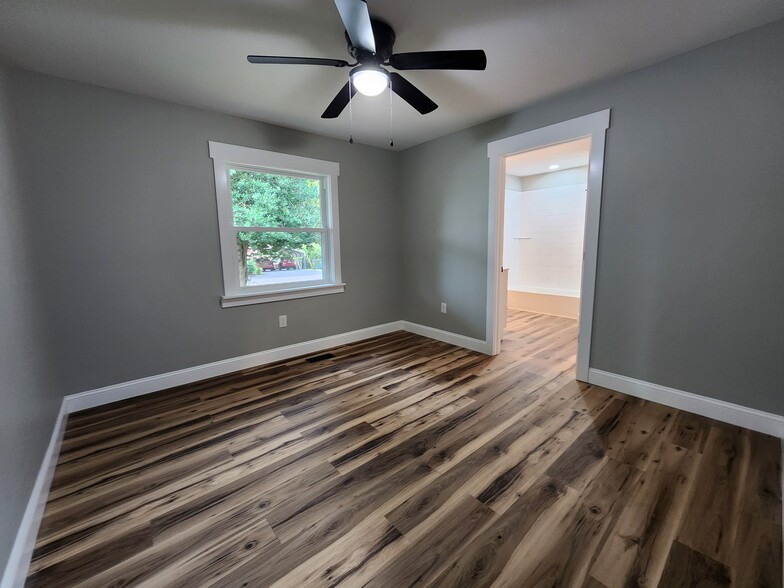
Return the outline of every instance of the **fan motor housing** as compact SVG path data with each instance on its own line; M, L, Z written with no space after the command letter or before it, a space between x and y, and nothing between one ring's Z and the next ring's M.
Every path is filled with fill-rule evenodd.
M375 54L371 52L355 47L351 42L347 32L345 34L349 53L355 60L361 64L370 64L379 65L385 63L391 57L396 36L393 29L383 21L371 19L371 23L375 40L376 52Z

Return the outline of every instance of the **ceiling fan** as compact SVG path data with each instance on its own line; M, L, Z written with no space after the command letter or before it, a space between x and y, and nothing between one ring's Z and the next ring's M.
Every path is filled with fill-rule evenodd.
M248 55L248 62L255 64L288 64L332 66L338 68L351 67L349 80L337 94L320 117L325 118L337 118L346 107L357 91L368 96L378 95L388 87L423 115L432 112L438 105L398 73L388 71L385 66L400 70L485 70L487 60L483 50L431 51L393 54L392 50L396 36L389 24L370 18L366 0L334 0L344 26L349 53L357 62L351 64L344 60L324 58L271 56Z

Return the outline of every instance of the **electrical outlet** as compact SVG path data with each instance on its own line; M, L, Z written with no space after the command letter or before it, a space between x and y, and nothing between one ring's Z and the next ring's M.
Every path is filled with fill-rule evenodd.
M287 327L287 315L280 315L279 318L279 326L280 328Z
M444 302L442 302L440 308L440 312L446 314L447 312L447 304Z

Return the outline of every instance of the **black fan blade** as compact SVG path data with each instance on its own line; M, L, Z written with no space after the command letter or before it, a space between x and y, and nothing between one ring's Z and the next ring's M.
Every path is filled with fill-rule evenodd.
M308 65L332 66L337 67L345 67L349 65L347 61L335 59L319 58L297 57L247 55L247 59L250 63L257 64L285 64Z
M417 88L399 74L392 72L390 76L392 90L423 115L432 112L439 106Z
M365 0L335 0L335 4L339 13L345 29L353 46L372 53L376 52L375 40L367 5Z
M389 59L389 64L396 69L401 70L439 69L446 70L482 70L486 69L487 60L484 50L456 50L452 51L438 51L402 53L392 55Z
M348 81L337 94L321 116L323 118L337 118L348 104L350 100L356 93L356 89Z

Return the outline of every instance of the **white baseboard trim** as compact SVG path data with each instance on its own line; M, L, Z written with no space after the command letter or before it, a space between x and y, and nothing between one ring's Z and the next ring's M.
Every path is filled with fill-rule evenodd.
M68 413L76 412L193 382L300 356L373 337L390 333L402 329L400 321L389 323L294 344L170 372L66 396Z
M36 479L21 522L0 584L0 588L21 588L24 584L34 548L38 531L44 512L49 490L57 461L67 418L67 409L65 400L63 400L50 440Z
M721 421L778 437L784 439L784 416L773 414L731 403L643 381L597 369L589 368L588 383L597 385L633 396Z
M486 341L477 339L447 331L407 321L400 321L402 329L409 332L451 344L468 349L486 354L490 354L490 347Z
M117 384L66 396L65 401L68 414L198 381L238 371L317 352L323 350L400 330L403 330L484 353L488 352L486 342L461 335L405 321L395 321L389 323L254 353Z
M324 350L401 330L406 331L487 354L487 342L406 321L395 321L389 323L219 361L74 394L64 397L51 438L3 575L0 588L21 588L25 581L40 523L43 516L47 496L56 464L68 414L229 373Z
M389 323L210 363L67 396L63 400L49 443L2 578L0 588L21 588L24 584L60 448L68 414L94 407L241 370L312 353L401 330L427 337L479 352L488 354L491 346L485 341L407 321L395 321ZM631 395L779 437L784 439L784 416L777 415L591 368L587 382Z

